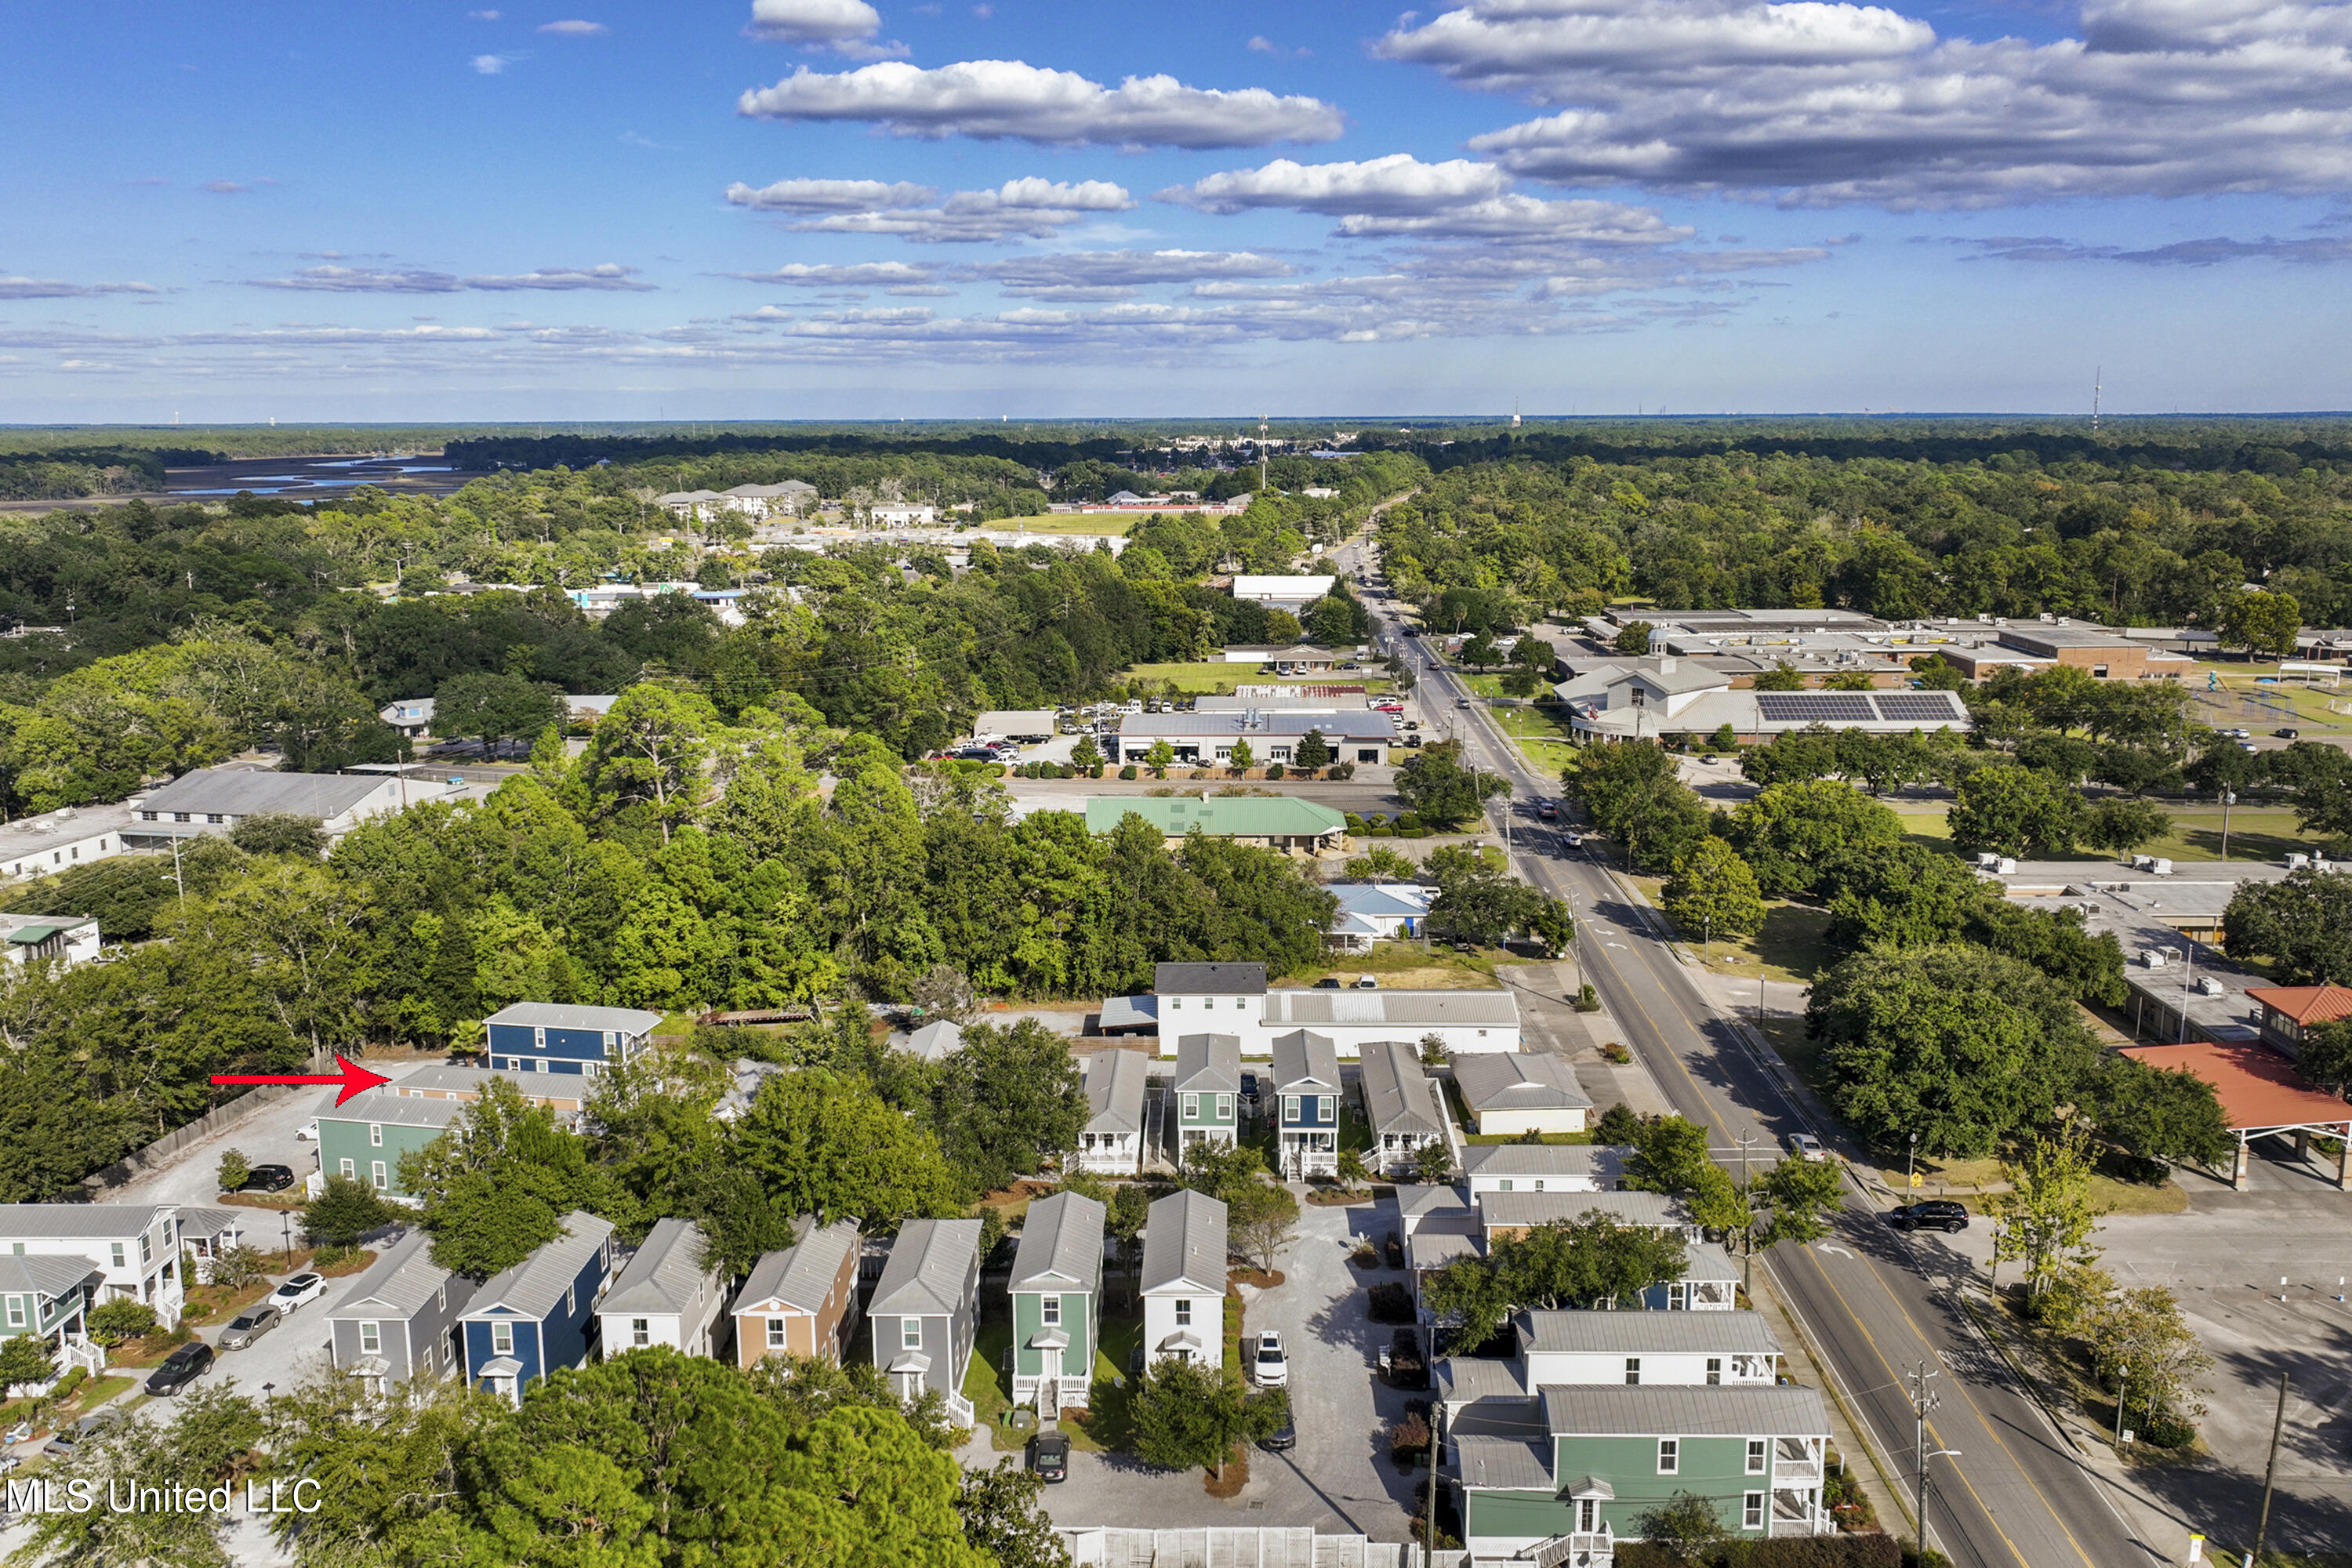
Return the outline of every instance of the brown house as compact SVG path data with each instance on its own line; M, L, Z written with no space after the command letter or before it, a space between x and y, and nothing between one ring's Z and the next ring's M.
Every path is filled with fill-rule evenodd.
M846 1218L820 1228L810 1216L795 1220L796 1242L790 1247L763 1255L756 1263L732 1306L739 1364L747 1370L768 1354L782 1352L842 1362L858 1324L857 1288L860 1245L857 1221Z

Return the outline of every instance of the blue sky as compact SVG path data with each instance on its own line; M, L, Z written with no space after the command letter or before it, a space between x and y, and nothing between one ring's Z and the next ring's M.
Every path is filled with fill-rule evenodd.
M2352 5L2280 0L2110 0L2096 6L1771 5L1756 0L1484 0L1413 14L1373 6L726 0L539 6L82 4L13 9L0 60L0 420L845 417L1507 411L2078 410L2102 365L2111 411L2343 408L2352 310Z

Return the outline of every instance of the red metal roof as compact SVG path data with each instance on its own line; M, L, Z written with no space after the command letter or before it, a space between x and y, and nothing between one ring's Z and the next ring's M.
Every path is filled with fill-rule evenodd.
M2245 994L2258 1003L2265 1004L2299 1024L2335 1021L2352 1017L2352 987L2326 984L2317 986L2249 988Z
M2231 1131L2334 1122L2352 1122L2352 1103L2309 1087L2284 1059L2260 1046L2200 1042L2126 1048L2123 1054L2162 1070L2185 1068L2212 1085ZM2331 987L2350 997L2352 991Z

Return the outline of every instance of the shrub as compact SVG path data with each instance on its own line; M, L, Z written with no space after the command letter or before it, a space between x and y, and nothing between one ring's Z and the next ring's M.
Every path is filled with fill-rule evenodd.
M1594 986L1588 981L1581 984L1574 1004L1575 1009L1580 1012L1588 1013L1599 1011L1600 1002Z
M1342 763L1334 764L1325 770L1325 776L1329 780L1342 782L1351 779L1355 769L1354 763Z
M1613 1064L1623 1065L1630 1063L1632 1059L1630 1050L1620 1042L1609 1042L1601 1047L1601 1053L1605 1059Z
M1278 781L1286 776L1286 769L1284 763L1269 763L1265 770L1264 776L1269 781Z
M159 1321L155 1310L146 1303L129 1298L117 1298L101 1302L89 1309L87 1317L89 1336L103 1346L112 1348L153 1332Z
M1396 819L1396 826L1400 832L1412 833L1423 826L1422 819L1416 812L1407 811L1401 814Z
M1134 781L1139 777L1139 769L1135 764L1127 764L1120 767L1118 777L1124 781Z
M1387 1324L1406 1324L1413 1321L1415 1315L1411 1292L1402 1284L1392 1280L1372 1284L1369 1290L1368 1314L1371 1322Z
M1005 777L1006 769L1004 763L992 762L982 764L982 775L993 779Z
M1348 834L1360 836L1367 832L1366 819L1355 813L1343 813L1344 824Z
M1417 1414L1408 1412L1391 1424L1388 1435L1391 1455L1402 1467L1409 1468L1427 1450L1432 1436L1428 1422Z
M1349 1255L1349 1261L1356 1267L1368 1269L1379 1267L1380 1261L1378 1250L1369 1238L1360 1238Z
M2192 1446L2197 1435L2195 1426L2188 1421L2167 1411L2149 1418L2137 1432L2137 1440L2162 1449L2181 1449Z
M87 1368L77 1365L69 1370L56 1384L48 1397L53 1402L61 1402L73 1396L89 1379L89 1374Z
M247 1158L238 1150L232 1148L224 1152L220 1157L217 1168L217 1180L220 1190L233 1193L242 1187L251 1175L251 1168Z
M1395 837L1395 830L1385 823L1376 823L1366 828L1364 836L1370 837Z

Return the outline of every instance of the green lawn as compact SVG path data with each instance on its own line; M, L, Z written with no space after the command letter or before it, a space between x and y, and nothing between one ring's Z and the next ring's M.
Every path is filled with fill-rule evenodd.
M1148 514L1038 514L993 520L973 525L975 530L1067 535L1125 536Z
M1576 749L1568 731L1562 710L1556 705L1514 706L1491 710L1489 716L1508 738L1513 740L1534 766L1550 774L1557 774L1567 763Z
M1006 1318L982 1323L961 1392L972 1405L974 1428L986 1431L996 1452L1017 1452L1024 1446L1028 1431L1008 1428L1001 1418L1011 1406L1008 1377L1004 1370L1011 1346L1012 1326Z
M1143 1327L1139 1317L1107 1316L1103 1323L1087 1415L1084 1421L1066 1422L1060 1428L1069 1436L1074 1448L1092 1453L1131 1447L1133 1436L1130 1388L1125 1386L1128 1358L1141 1340Z
M1756 975L1759 963L1766 976L1773 980L1809 983L1843 956L1827 943L1825 932L1831 918L1825 909L1788 900L1767 900L1765 925L1757 937L1734 939L1717 935L1710 941L1698 930L1680 934L1717 973ZM1663 878L1633 876L1628 879L1641 888L1653 905L1663 908Z
M2302 833L2293 808L2282 806L2238 806L2228 813L2230 860L2280 860L2288 851L2311 851L2319 841ZM2159 799L2155 802L2174 821L2174 831L2136 851L2183 862L2212 862L2221 860L2223 810L2209 805L2184 805ZM1907 838L1918 843L1948 846L1948 825L1942 810L1898 809ZM2116 863L2106 852L2084 848L2069 858L2090 863Z
M1296 684L1362 684L1370 693L1386 691L1391 684L1377 664L1360 671L1339 671L1309 678L1276 678L1253 664L1213 661L1146 663L1130 666L1124 673L1128 680L1142 680L1150 689L1160 690L1171 682L1179 694L1190 696L1205 694L1232 695L1238 684L1262 685L1286 680Z

